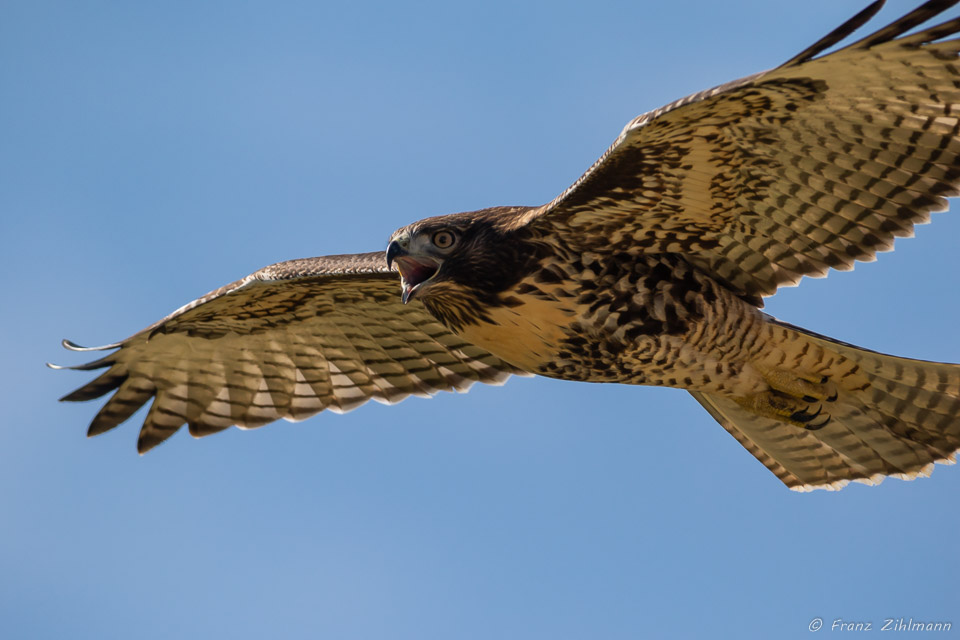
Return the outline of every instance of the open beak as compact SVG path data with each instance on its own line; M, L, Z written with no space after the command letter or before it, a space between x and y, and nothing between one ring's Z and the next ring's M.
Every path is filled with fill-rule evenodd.
M405 304L412 300L419 286L434 276L439 268L439 263L431 258L418 256L413 258L398 242L394 241L389 244L386 255L387 266L391 267L395 262L402 279L402 293L401 300Z

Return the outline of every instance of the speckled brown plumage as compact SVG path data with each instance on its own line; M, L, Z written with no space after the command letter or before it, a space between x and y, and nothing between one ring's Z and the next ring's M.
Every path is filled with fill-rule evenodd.
M609 149L578 181L550 203L539 207L501 207L422 220L394 232L386 253L298 260L274 265L199 299L124 341L102 348L117 350L78 369L107 371L63 399L84 401L116 391L90 424L90 435L114 428L153 398L137 445L143 453L187 424L192 435L205 435L231 426L256 427L278 418L301 419L327 408L344 412L370 399L388 402L444 390L463 390L474 381L500 383L512 372L573 380L686 388L738 441L792 489L839 488L851 479L872 483L888 475L910 478L928 474L935 462L953 462L960 445L960 366L916 361L870 352L780 322L761 312L762 298L785 286L872 259L940 209L960 185L960 17L905 35L957 2L932 0L885 28L829 54L820 55L872 17L883 2L876 2L833 32L779 67L684 98L632 120Z

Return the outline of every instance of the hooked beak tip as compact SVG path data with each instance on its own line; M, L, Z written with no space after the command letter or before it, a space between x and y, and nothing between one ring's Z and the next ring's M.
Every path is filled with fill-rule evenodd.
M389 243L386 253L386 261L388 269L392 268L394 260L399 256L405 255L406 253L400 244L395 239Z

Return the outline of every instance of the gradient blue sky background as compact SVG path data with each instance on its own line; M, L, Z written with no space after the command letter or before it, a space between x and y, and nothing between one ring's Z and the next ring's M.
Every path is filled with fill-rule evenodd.
M99 404L60 405L55 400L89 375L47 370L44 361L76 364L84 359L58 348L61 337L96 345L124 338L198 295L273 262L296 257L381 249L392 229L425 216L502 204L537 204L551 199L587 168L632 117L688 93L781 63L863 7L866 1L428 3L210 2L4 2L0 11L0 260L4 275L0 336L0 638L489 638L808 637L811 618L881 621L889 616L951 621L960 636L959 468L939 467L931 479L800 495L787 490L683 392L514 378L504 387L382 406L195 441L183 433L142 459L135 453L136 423L89 441L83 435ZM944 214L878 262L781 292L767 309L786 320L857 344L902 355L959 362L960 215ZM892 1L874 27L897 17L917 3Z

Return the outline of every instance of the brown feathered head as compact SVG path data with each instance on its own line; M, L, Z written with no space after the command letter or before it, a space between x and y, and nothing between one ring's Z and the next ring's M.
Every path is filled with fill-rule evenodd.
M427 218L397 230L391 237L386 254L388 265L395 265L402 278L402 299L404 303L417 298L425 302L453 295L460 297L466 296L492 304L497 295L525 275L524 265L530 256L522 235L512 231L505 231L505 220L525 211L526 207L498 207L482 210Z

